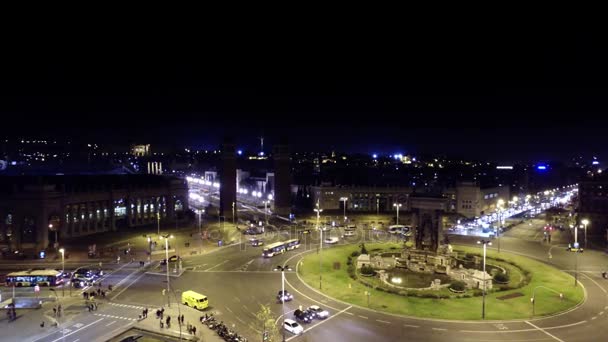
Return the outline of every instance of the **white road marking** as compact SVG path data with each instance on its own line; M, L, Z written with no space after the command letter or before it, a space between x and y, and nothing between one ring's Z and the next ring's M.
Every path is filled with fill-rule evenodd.
M304 333L322 324L323 324L344 312L352 308L352 306L350 306L322 321L304 330L303 333ZM287 339L286 340L286 341L290 341L292 339L296 337L298 337L298 334Z
M125 291L132 285L136 282L147 273L142 273L139 277L135 278L131 283L123 288L115 295L110 299L113 300L120 295Z
M604 313L604 311L602 311L598 314L601 315L605 314Z
M498 333L518 333L525 332L536 331L536 329L519 329L517 330L500 331L492 330L459 330L459 332L466 333L489 333L493 334ZM544 328L544 330L548 330L559 329L567 328L573 326L579 325L587 323L587 322L588 321L584 320L582 321L565 325L549 327Z
M231 313L234 314L234 312L228 307L225 308Z
M376 319L377 322L388 324L391 324L391 322L382 320Z
M597 316L594 316L590 319L593 320L597 319Z
M535 328L539 330L549 336L560 342L564 342L564 341L551 334L545 330L539 327L528 321L525 321L526 323Z
M358 315L359 317L364 319L368 319L368 317L360 315Z
M447 331L447 329L445 328L432 328L432 330L439 331Z
M66 337L75 333L90 326L95 324L104 319L105 318L101 318L87 325L83 326L83 327L73 331L70 333L63 336L62 337L52 341L52 342L56 342L61 340Z
M203 271L207 272L205 271L209 271L228 262L230 260L226 260L222 262L218 264L217 264L214 266Z
M106 327L107 327L117 322L118 321L112 321L112 322L106 325Z
M403 324L404 327L419 328L419 326L415 325Z
M80 340L78 339L75 340L71 342L78 342Z
M582 275L583 275L593 282L596 285L605 293L603 294L608 294L608 292L597 282L593 279L587 275L583 273Z

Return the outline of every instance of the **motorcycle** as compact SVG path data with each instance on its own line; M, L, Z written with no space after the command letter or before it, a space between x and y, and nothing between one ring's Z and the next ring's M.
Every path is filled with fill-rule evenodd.
M602 276L604 279L608 279L608 271L604 271L603 273L602 271Z

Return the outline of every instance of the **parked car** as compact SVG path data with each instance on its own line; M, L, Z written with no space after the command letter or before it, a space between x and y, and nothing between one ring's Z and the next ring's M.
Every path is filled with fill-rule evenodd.
M319 306L314 305L309 307L308 307L307 311L308 311L314 314L315 318L322 319L324 319L328 317L329 316L329 312L319 307Z
M313 316L310 312L298 309L297 308L294 312L294 316L295 318L298 322L309 323L313 320L314 317Z
M298 335L302 333L304 329L303 328L303 327L293 320L291 319L285 319L284 322L284 329L288 331L293 334Z
M355 236L355 232L356 231L348 230L344 232L344 236L347 237Z

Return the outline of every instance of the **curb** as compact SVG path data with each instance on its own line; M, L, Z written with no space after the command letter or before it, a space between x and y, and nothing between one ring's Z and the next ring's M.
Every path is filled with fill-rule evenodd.
M584 285L579 280L578 284L583 288L584 298L576 305L566 310L549 315L536 318L524 319L500 320L458 320L438 319L404 315L381 311L361 306L337 299L319 291L308 284L301 277L298 270L299 265L302 259L302 255L308 253L316 251L314 250L310 250L304 251L291 257L284 262L283 265L287 264L292 259L296 257L300 257L296 264L296 271L295 273L299 281L309 289L317 294L334 301L342 304L373 312L378 314L382 314L394 317L411 319L415 320L440 322L477 324L482 323L509 323L531 321L537 321L564 315L579 308L587 301L587 291ZM504 250L510 253L521 255L541 262L540 259L515 252ZM355 245L353 244L346 244L342 246Z

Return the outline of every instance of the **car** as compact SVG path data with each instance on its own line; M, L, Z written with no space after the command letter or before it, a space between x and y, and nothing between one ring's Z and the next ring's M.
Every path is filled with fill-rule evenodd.
M570 246L565 249L568 251L573 252L577 252L581 253L585 250L583 248L579 247L580 248L576 248L574 247Z
M328 231L332 229L332 227L330 226L324 226L320 229L323 231Z
M285 319L284 322L284 329L288 331L293 334L297 335L302 334L304 330L303 327L293 320L291 319Z
M251 246L262 246L264 243L262 239L250 239L250 242Z
M310 323L313 319L314 318L313 314L309 312L304 310L296 309L294 312L294 316L297 321L305 323Z
M330 237L328 238L327 238L323 241L327 244L337 244L339 240L337 237Z
M298 232L301 234L309 234L311 233L311 229L305 229Z
M348 231L345 231L343 236L348 237L355 236L355 231L350 230L346 230Z
M293 296L287 291L285 289L284 293L283 291L278 291L277 297L277 301L280 302L289 301L293 300Z
M329 312L323 309L316 305L315 305L308 307L306 310L314 314L315 318L320 319L324 319L328 317L329 316Z

